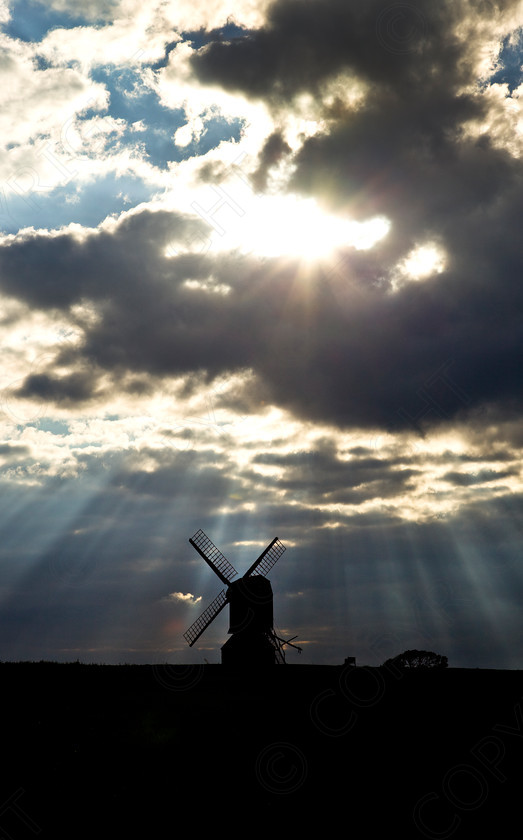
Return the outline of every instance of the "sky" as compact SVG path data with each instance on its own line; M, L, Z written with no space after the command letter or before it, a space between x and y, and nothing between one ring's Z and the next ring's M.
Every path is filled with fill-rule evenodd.
M452 667L523 668L523 483L521 470L523 378L523 3L519 0L274 0L0 0L0 465L0 659L130 663L217 663L229 628L224 610L191 649L182 635L223 587L187 540L201 527L241 575L275 536L287 547L271 573L276 631L303 647L287 653L291 664L342 664L347 655L370 666L413 647L444 654Z

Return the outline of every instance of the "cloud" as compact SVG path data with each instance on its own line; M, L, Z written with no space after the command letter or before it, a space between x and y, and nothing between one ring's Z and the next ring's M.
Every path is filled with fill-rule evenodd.
M475 75L491 65L498 52L500 39L520 24L519 12L521 7L519 0L479 9L475 3L464 0L458 3L445 2L436 7L427 0L416 5L398 4L386 5L376 0L360 6L335 0L319 3L290 0L281 0L270 6L264 27L234 39L217 41L203 47L192 61L198 77L233 90L244 90L250 95L275 100L290 100L301 91L319 91L325 80L348 68L364 78L372 85L386 85L389 89L417 81L424 87L445 80L454 92L457 85L472 81ZM468 61L457 63L465 54Z
M18 394L41 396L43 388L49 398L85 399L96 392L96 377L107 374L114 380L146 373L153 378L195 376L193 388L221 376L244 373L247 401L267 401L301 417L342 427L363 426L386 429L418 429L446 423L492 404L514 412L521 403L517 346L521 327L518 313L520 256L511 238L521 199L514 194L496 207L507 223L500 220L477 241L456 241L455 266L428 281L405 287L391 295L384 280L388 246L375 246L372 252L348 252L342 266L329 276L321 266L310 269L308 279L299 280L299 261L276 259L262 261L248 256L190 253L166 256L165 247L207 237L209 228L199 218L168 211L134 211L98 231L79 236L75 230L52 234L30 233L8 240L0 249L1 281L4 293L42 311L60 310L74 321L81 339L61 347L54 364L22 382ZM74 311L87 301L97 316L86 324ZM53 365L86 365L91 366L87 379L77 368L54 372ZM462 232L477 222L474 214L459 222ZM227 295L213 293L214 287L231 289ZM504 324L504 330L492 330L493 320ZM467 264L459 263L467 249ZM497 275L488 273L496 263Z
M210 0L154 0L148 4L148 13L153 17L159 17L178 28L197 30L203 28L212 29L225 24L232 19L249 26L259 25L263 20L264 9L269 5L268 0ZM108 21L133 17L144 5L137 0L88 0L82 4L82 17ZM78 15L78 4L71 0L37 0L59 12L65 12L74 16Z
M252 175L252 182L254 191L261 191L265 190L270 169L279 163L285 155L291 153L291 148L281 135L281 133L276 131L271 134L266 140L259 154L259 164L257 169Z
M28 447L23 445L9 444L0 444L0 458L8 461L19 458L20 456L24 456L28 455L30 451Z
M63 402L77 404L89 398L92 394L93 389L90 376L79 372L76 372L62 377L52 377L46 374L31 374L25 379L23 384L14 394L18 397L55 402L58 406Z
M185 603L191 606L195 606L200 603L202 599L201 596L196 597L190 593L173 592L167 596L169 600L178 601Z
M255 468L258 464L278 468L279 474L274 480L274 486L282 497L306 502L310 504L348 504L357 505L377 497L381 499L394 496L409 489L411 479L416 475L416 471L403 467L399 469L385 458L371 457L348 457L341 458L332 443L301 452L279 454L270 452L257 454L251 461Z
M34 47L0 34L3 55L0 67L0 75L2 82L0 97L2 135L6 149L9 153L3 163L2 171L5 180L14 179L17 170L25 166L29 170L33 165L38 172L46 162L45 141L53 132L59 134L69 118L76 113L89 108L99 109L106 105L106 97L103 88L89 80L79 70L68 67L55 67L39 68L34 61ZM40 141L40 148L32 151L25 149L27 159L21 157L20 148L35 138L35 133ZM37 164L39 156L43 158L39 168ZM41 187L47 183L42 177Z
M452 471L447 472L442 476L442 480L449 482L458 486L468 486L489 483L510 477L518 474L518 471L512 469L499 471L490 469L484 469L477 472L467 473Z

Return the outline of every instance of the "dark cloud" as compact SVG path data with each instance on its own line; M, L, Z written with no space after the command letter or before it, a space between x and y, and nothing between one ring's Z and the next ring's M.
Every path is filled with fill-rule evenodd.
M320 198L329 206L361 220L377 214L391 218L391 233L372 255L350 255L330 279L328 291L344 304L344 314L317 307L319 321L301 341L305 372L290 364L279 378L272 369L268 375L275 398L304 416L341 418L358 415L358 421L395 427L411 423L413 427L450 419L471 408L500 401L518 412L520 384L517 359L521 354L521 254L517 221L521 216L521 162L504 149L494 146L487 133L477 138L466 132L468 121L485 119L489 102L474 85L482 39L474 33L474 21L493 24L500 12L507 13L516 5L467 3L369 4L280 2L272 6L266 27L239 41L211 44L194 57L193 66L200 78L271 101L290 101L300 91L319 92L325 79L348 69L371 86L354 109L339 102L326 107L330 128L306 140L293 161L296 168L289 187ZM372 288L392 281L394 264L415 245L428 240L440 242L447 252L447 271L427 284L409 287L395 298L372 295ZM292 358L291 344L298 345L296 331L290 323L284 357ZM470 31L470 38L457 37L458 22Z
M420 430L494 410L517 417L523 397L520 360L523 343L523 292L519 221L523 212L521 161L488 137L467 134L467 121L486 117L488 103L475 79L482 41L475 28L477 21L488 27L516 4L477 3L355 4L340 1L310 2L274 2L264 28L232 40L211 41L195 55L192 67L201 80L289 105L300 90L320 95L324 81L346 71L367 85L363 100L352 108L342 101L326 103L323 133L307 138L292 159L294 169L289 188L313 195L329 206L359 219L379 214L391 219L391 233L370 251L343 250L301 282L299 260L265 260L199 251L209 232L199 218L164 212L133 212L113 227L80 239L72 231L50 236L28 235L0 247L0 283L4 292L36 308L70 310L76 303L94 302L97 317L92 324L76 320L85 333L80 348L63 347L55 363L80 365L83 372L33 371L20 386L19 395L71 404L97 397L98 380L106 371L120 388L175 375L185 375L190 390L230 372L251 371L251 379L235 402L254 411L264 402L286 407L298 417L338 425ZM400 277L398 264L414 245L434 240L446 252L445 270L420 283ZM275 130L259 153L255 180L262 189L271 166L290 152L283 131ZM221 177L215 165L206 163L202 178ZM163 253L172 244L170 259Z
M188 483L192 488L192 492L196 492L206 512L212 513L221 506L234 490L242 487L228 472L229 464L226 457L221 457L219 466L211 464L215 457L213 451L187 452L170 451L163 449L159 452L151 452L151 456L157 461L156 468L148 470L130 467L115 474L110 483L121 492L131 496L164 497L177 505L177 496L184 493ZM182 474L185 478L184 483L180 482ZM147 452L142 451L142 457Z
M408 489L412 478L418 473L414 469L398 469L384 458L370 457L353 458L346 460L340 458L334 448L324 447L296 453L280 454L268 452L258 454L251 460L254 467L258 464L279 467L282 471L282 475L274 479L274 487L287 498L311 504L359 504L374 498L388 498Z
M257 192L262 192L266 189L267 181L271 167L276 165L287 155L291 152L291 148L285 140L280 131L275 131L266 140L258 156L259 165L257 169L252 173L251 178L253 189Z
M475 87L478 58L482 44L470 23L476 15L483 23L495 21L501 10L506 14L516 4L441 3L422 2L415 5L372 2L363 5L332 0L326 3L280 2L273 4L266 27L239 40L210 44L193 58L193 66L199 78L255 96L289 102L300 90L320 95L324 80L348 69L371 87L354 109L339 102L324 106L331 121L330 129L308 139L295 159L296 171L290 187L312 194L359 219L382 213L394 221L391 256L397 256L420 236L438 236L455 231L454 221L458 214L470 213L497 200L512 185L520 167L506 152L492 148L487 135L478 142L464 138L464 127L470 119L484 120L488 103ZM456 33L458 24L469 26L470 38L458 38Z
M49 401L59 406L64 405L77 405L89 400L93 395L93 389L96 382L91 375L79 372L58 378L42 374L31 374L24 381L23 385L14 392L17 397Z
M137 288L136 279L139 275L144 281L148 278L147 266L157 264L160 249L175 241L182 245L198 236L204 237L209 229L197 218L163 211L157 213L131 214L124 218L116 235L112 229L103 229L83 239L69 232L52 235L29 235L18 238L2 249L2 288L5 293L41 309L64 309L85 299L109 302L120 294L133 293L131 304L136 302ZM156 283L162 278L153 278Z
M519 457L518 453L500 449L491 450L489 441L485 441L485 451L455 453L447 450L435 456L433 460L443 463L468 463L472 462L477 463L484 462L486 463L491 462L516 461Z
M471 473L464 473L452 471L446 472L441 479L457 486L461 486L466 487L480 484L484 484L513 476L518 474L518 470L504 470L500 471L486 469Z
M30 453L29 447L22 445L4 443L0 445L0 457L6 460L10 460L17 459Z
M452 27L469 4L417 2L416 6L405 4L384 5L380 0L373 0L364 4L332 0L320 3L290 0L280 1L270 7L264 28L228 42L219 40L205 46L192 59L193 68L202 81L270 100L290 100L298 93L305 91L318 92L326 79L344 71L353 71L372 83L385 83L391 87L398 78L405 84L419 81L436 62L446 63L443 69L450 81L455 84L456 66L461 51ZM466 74L468 68L461 67L458 74Z
M192 376L192 389L228 372L250 370L255 374L242 398L238 393L238 408L257 407L262 401L283 406L299 416L344 426L358 425L396 429L418 429L447 422L494 403L516 412L521 404L521 296L516 246L509 236L516 223L506 212L508 231L477 230L475 242L456 242L458 266L422 283L411 283L392 294L388 283L387 246L368 252L347 252L335 268L311 268L307 283L300 289L299 263L283 259L260 261L248 256L187 254L169 258L163 254L167 243L201 227L197 221L183 219L175 214L142 212L123 220L112 232L100 232L79 243L71 232L51 237L35 235L0 248L0 282L4 291L38 308L68 311L84 332L84 341L78 348L65 341L56 358L57 369L31 373L18 388L22 395L69 405L97 395L97 379L107 370L118 388L128 383L183 374ZM73 306L87 301L95 305L96 317L91 322L74 313ZM500 272L497 256L503 243L491 240L499 235L507 240ZM213 293L213 284L229 286L230 294ZM76 363L77 371L64 374L59 367ZM186 280L201 280L200 287L188 287ZM471 262L465 264L465 246Z

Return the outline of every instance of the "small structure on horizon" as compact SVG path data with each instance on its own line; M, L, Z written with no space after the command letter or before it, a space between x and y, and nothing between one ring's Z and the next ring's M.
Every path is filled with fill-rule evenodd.
M188 541L196 550L226 586L183 635L191 647L228 603L230 608L230 619L229 632L231 636L221 648L221 664L237 666L262 666L285 663L284 646L289 645L301 652L300 648L291 643L296 637L285 640L276 635L273 625L273 594L271 585L265 576L285 551L285 547L278 538L274 538L241 579L234 581L237 572L201 529Z
M346 657L344 661L344 665L351 667L356 667L356 657Z

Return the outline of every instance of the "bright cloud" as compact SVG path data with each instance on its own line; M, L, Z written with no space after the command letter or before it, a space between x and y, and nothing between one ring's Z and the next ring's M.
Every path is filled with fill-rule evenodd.
M168 596L170 600L179 601L185 603L191 606L195 606L202 601L202 596L196 597L190 593L173 592Z

